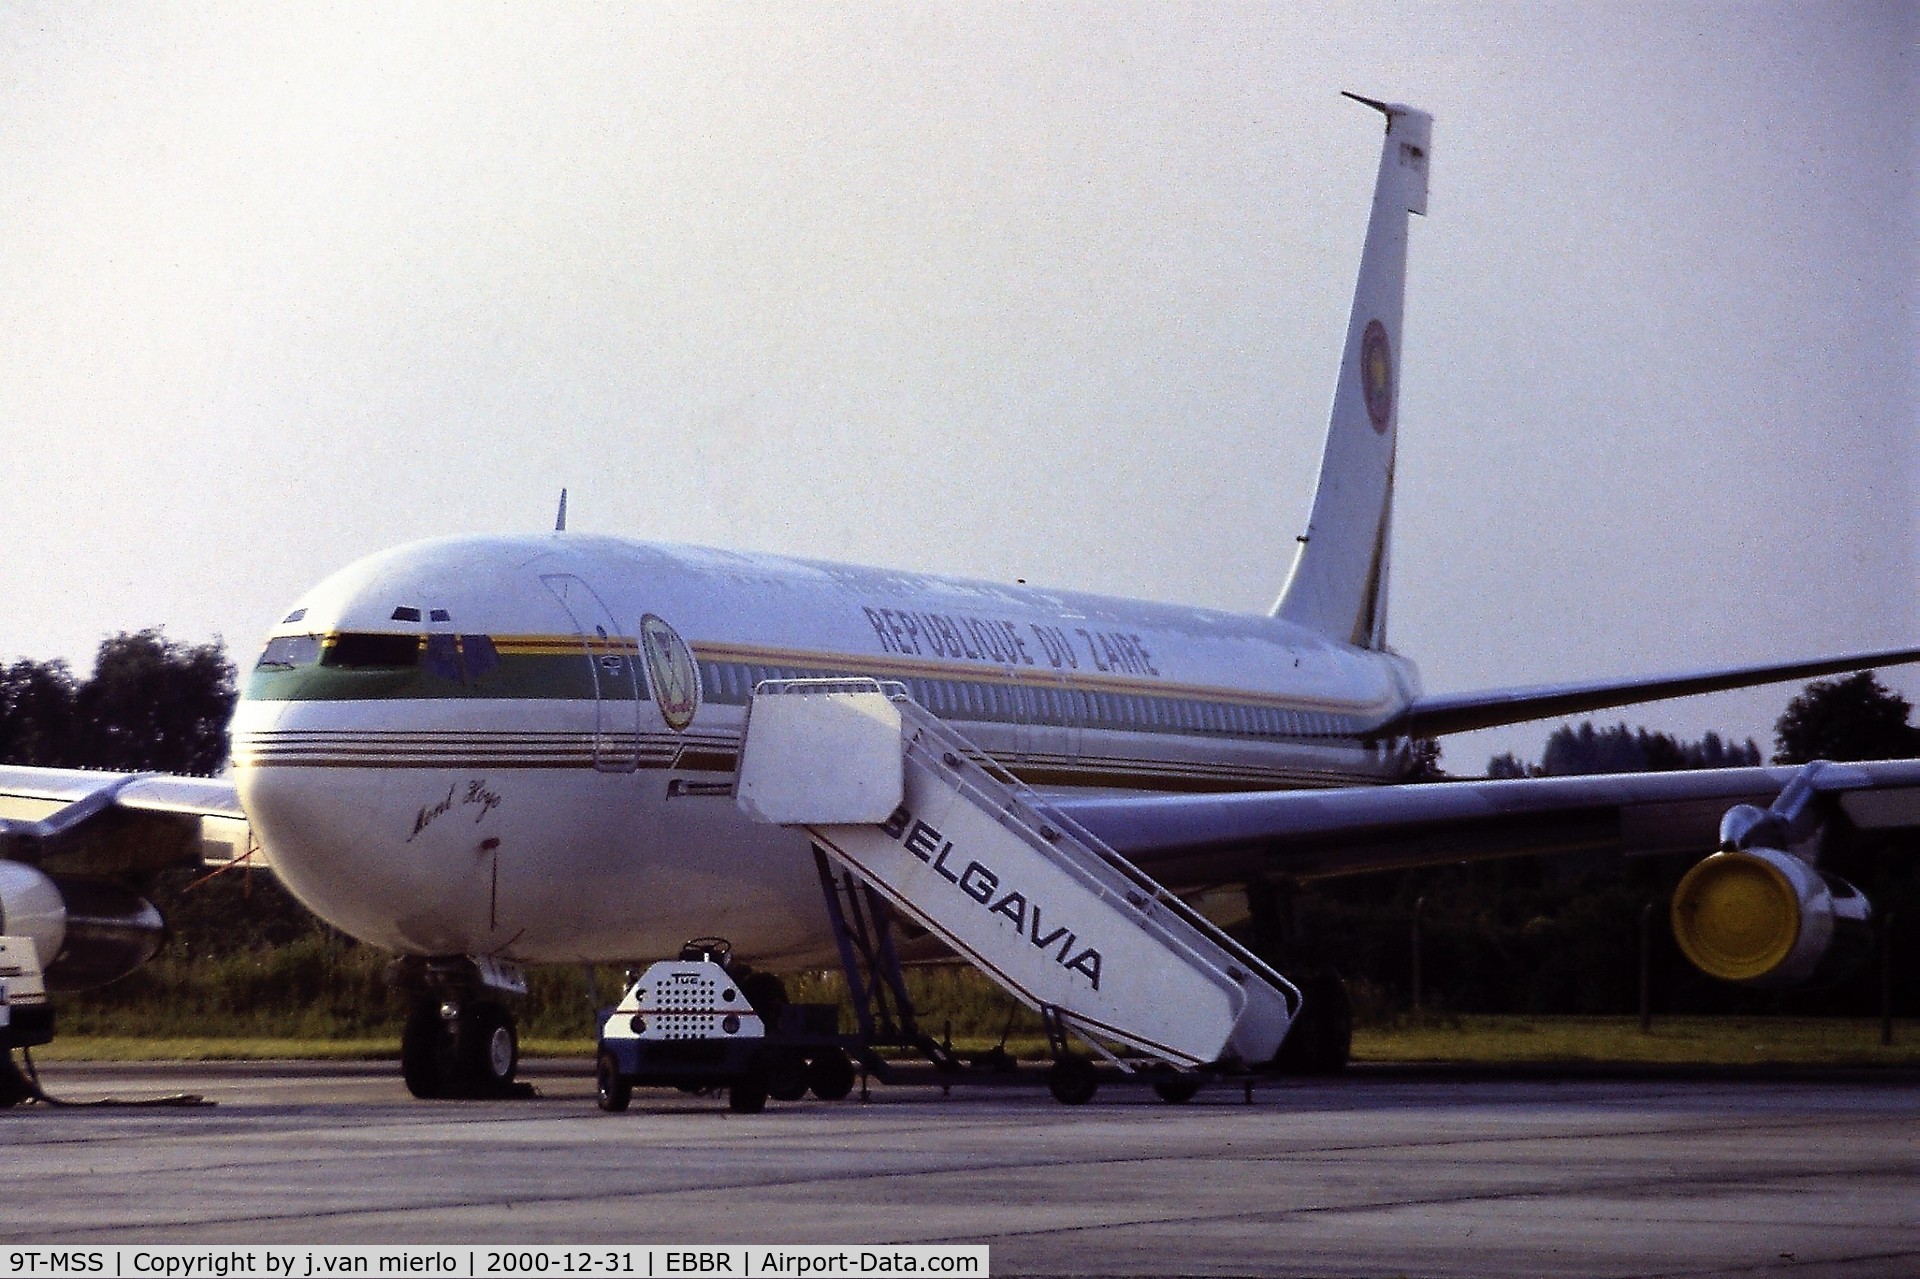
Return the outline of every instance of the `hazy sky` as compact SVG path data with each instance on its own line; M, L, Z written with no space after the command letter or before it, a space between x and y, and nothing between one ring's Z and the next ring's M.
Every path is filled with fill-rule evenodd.
M1221 6L5 5L0 15L0 450L5 480L0 656L65 657L84 670L103 634L159 624L183 640L223 635L242 664L292 597L361 554L431 534L547 528L564 484L573 528L815 555L1261 611L1276 596L1308 509L1382 129L1339 89L1414 103L1436 114L1431 209L1411 239L1390 635L1437 691L1784 658L1920 641L1920 346L1914 5ZM1629 709L1630 722L1762 739L1791 689ZM1453 739L1448 765L1474 771L1498 748L1537 756L1546 725ZM1889 681L1920 702L1920 676Z

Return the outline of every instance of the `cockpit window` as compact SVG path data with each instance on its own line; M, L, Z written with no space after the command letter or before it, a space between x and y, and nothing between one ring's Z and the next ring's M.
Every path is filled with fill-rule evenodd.
M318 635L280 636L270 640L261 655L256 667L286 669L310 665L317 661L321 652L321 639Z
M492 639L484 634L462 635L461 640L470 678L478 680L500 666L500 655Z
M358 669L375 668L396 669L413 667L418 663L420 654L420 637L413 634L357 633L348 632L333 636L321 654L321 666Z

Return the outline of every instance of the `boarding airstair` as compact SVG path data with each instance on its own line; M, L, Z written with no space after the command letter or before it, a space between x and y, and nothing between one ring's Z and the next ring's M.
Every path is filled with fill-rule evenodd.
M1041 1015L1060 1058L1069 1032L1127 1070L1143 1056L1172 1067L1255 1068L1273 1060L1302 1001L1295 987L1088 831L1058 812L894 683L869 680L792 680L762 682L752 698L736 789L738 805L754 820L805 830L821 852Z

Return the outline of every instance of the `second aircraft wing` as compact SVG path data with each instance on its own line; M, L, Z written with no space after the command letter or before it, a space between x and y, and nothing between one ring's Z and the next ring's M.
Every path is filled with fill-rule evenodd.
M1920 829L1920 759L1859 763L1445 782L1326 790L1167 796L1055 798L1050 806L1077 821L1155 878L1180 890L1271 875L1307 880L1377 870L1498 857L1608 850L1633 853L1712 852L1719 846L1720 821L1734 804L1767 809L1796 778L1808 779L1821 806L1861 829Z
M146 873L177 864L218 863L246 857L255 865L265 865L247 834L246 819L231 779L0 765L0 855L57 873L106 876Z

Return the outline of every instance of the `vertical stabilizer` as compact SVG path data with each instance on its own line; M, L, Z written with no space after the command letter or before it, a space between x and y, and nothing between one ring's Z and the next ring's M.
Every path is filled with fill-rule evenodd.
M1307 626L1338 641L1371 648L1384 647L1388 566L1409 214L1426 213L1432 116L1405 106L1381 103L1348 94L1387 116L1387 130L1318 483L1306 532L1301 537L1292 571L1274 612L1276 616Z

